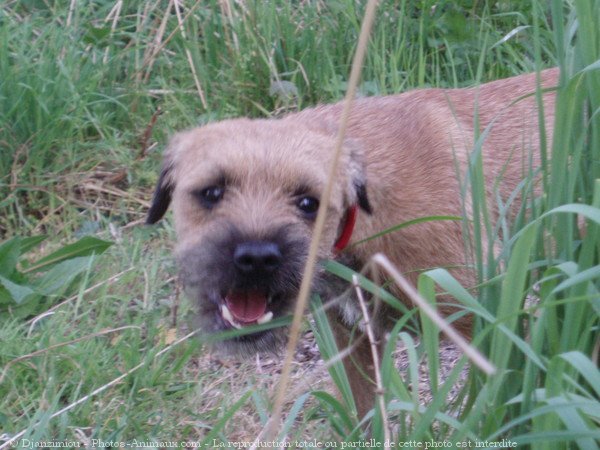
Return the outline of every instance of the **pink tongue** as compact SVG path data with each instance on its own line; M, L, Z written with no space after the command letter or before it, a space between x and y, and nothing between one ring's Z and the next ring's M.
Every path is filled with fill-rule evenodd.
M256 291L252 291L250 292L240 292L236 293L232 292L225 297L225 302L233 317L238 322L244 324L255 322L266 313L267 299L265 295Z

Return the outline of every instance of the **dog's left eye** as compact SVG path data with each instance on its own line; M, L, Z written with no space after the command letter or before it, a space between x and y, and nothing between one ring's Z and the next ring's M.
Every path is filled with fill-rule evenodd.
M319 206L319 202L316 198L308 196L304 196L297 201L296 205L308 219L315 219Z
M199 201L202 206L208 209L213 208L216 204L222 200L225 191L224 187L220 186L211 186L200 190L194 191L194 195Z

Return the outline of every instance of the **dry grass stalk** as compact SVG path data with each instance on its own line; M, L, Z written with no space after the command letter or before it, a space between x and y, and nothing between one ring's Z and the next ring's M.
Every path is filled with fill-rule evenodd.
M144 56L142 66L146 65L147 67L143 79L144 84L148 83L152 70L156 58L162 47L163 43L162 41L166 28L173 4L173 0L170 0L164 13L160 25L157 30L152 44L148 46ZM141 71L138 71L136 75L136 79L139 83L141 75Z
M363 321L370 344L371 348L376 386L376 393L382 418L385 441L384 439L386 449L390 448L391 437L385 399L385 394L379 361L381 361L378 349L378 342L372 327L370 317L359 282L357 275L353 275L353 283L362 313L364 318Z
M204 93L197 75L196 70L192 56L190 51L187 47L185 50L187 59L189 64L196 87L203 107L207 110L207 104ZM179 0L175 0L174 3L177 18L181 34L184 39L187 39L184 27L184 22L181 13L180 7Z
M371 29L374 20L377 0L369 0L367 5L353 62L339 128L336 145L327 184L323 193L316 220L312 239L295 310L292 324L290 328L284 363L273 408L272 416L265 427L266 440L272 439L276 432L280 419L290 376L293 355L299 338L301 322L306 308L317 257L318 248L325 222L325 218L341 152L351 106L358 84Z
M465 355L487 375L492 375L496 372L496 368L473 346L449 324L443 318L417 291L412 285L394 266L385 255L377 254L371 258L372 262L386 271L409 299L419 308L420 312L425 314L447 337L451 341L457 345Z

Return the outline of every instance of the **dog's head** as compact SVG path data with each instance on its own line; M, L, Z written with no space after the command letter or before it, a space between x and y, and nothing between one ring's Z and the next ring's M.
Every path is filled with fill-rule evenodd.
M290 312L297 295L321 196L326 185L335 144L335 135L319 130L314 130L291 119L273 120L257 120L237 119L217 123L177 134L172 140L166 152L162 170L147 219L148 224L156 223L172 204L177 238L177 253L183 285L197 305L202 329L210 333L269 321ZM371 209L366 195L365 176L359 146L348 141L342 156L326 217L325 231L319 248L319 258L330 258L335 243L343 232L346 213L357 205L367 212ZM245 344L244 349L271 349L281 337L281 332L271 330L247 335L227 341L227 345Z

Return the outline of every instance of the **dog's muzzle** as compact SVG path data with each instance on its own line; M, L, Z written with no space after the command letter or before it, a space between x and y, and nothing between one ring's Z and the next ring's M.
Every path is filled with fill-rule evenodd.
M299 289L309 243L305 230L293 225L282 226L258 236L242 232L230 224L225 224L213 234L206 236L202 241L179 254L180 273L184 287L196 305L200 327L206 332L213 333L233 329L241 329L252 325L263 324L291 313ZM249 343L253 341L262 347L270 346L270 336L279 335L284 330L270 329L231 338L227 342Z
M240 290L231 290L225 294L221 308L221 314L223 319L233 327L240 329L244 326L255 324L263 324L269 322L273 317L273 311L269 310L269 306L273 303L273 295L265 289L255 288ZM281 267L283 256L278 244L268 241L245 241L236 246L233 255L233 263L239 274L238 278L246 278L250 280L255 280L258 286L258 280L264 280L272 275Z

